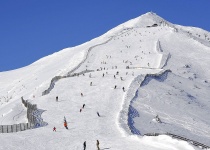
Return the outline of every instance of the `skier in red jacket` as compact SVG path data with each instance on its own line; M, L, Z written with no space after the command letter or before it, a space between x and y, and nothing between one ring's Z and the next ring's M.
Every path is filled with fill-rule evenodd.
M67 122L65 121L64 123L64 127L67 129L68 129Z

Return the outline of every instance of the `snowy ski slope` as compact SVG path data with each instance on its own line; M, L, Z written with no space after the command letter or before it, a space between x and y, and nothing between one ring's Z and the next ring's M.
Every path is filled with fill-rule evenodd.
M194 150L201 149L187 142L164 135L154 137L142 136L147 133L170 133L182 136L204 144L210 146L210 118L208 115L210 112L210 65L210 33L201 29L176 25L171 23L153 13L148 13L124 23L112 29L103 35L76 47L67 48L39 60L28 66L15 70L0 73L0 125L8 125L27 122L26 113L26 109L21 103L22 96L33 104L37 104L38 108L46 110L41 116L48 125L43 127L16 133L0 133L0 149L17 150L27 149L80 150L83 148L83 142L87 141L87 150L92 150L96 149L96 139L100 140L100 149L121 150L131 150L135 149L140 150ZM49 88L51 80L56 76L65 77L58 80L48 94L42 95L43 92ZM82 74L78 76L66 77L66 76L70 74L78 73L87 70L92 70L92 72ZM69 129L67 131L63 125L64 116L66 117ZM155 119L156 114L160 117L162 123L158 123ZM57 128L57 132L52 132L54 126ZM83 104L85 104L84 109L80 112ZM57 95L59 99L57 103L55 99ZM101 117L96 116L98 111ZM170 72L164 73L166 70L170 70Z

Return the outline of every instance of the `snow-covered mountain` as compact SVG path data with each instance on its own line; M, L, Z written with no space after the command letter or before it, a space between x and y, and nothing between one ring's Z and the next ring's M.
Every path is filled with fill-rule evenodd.
M0 149L50 149L61 150L66 149L77 150L82 149L84 140L87 142L87 150L92 150L96 149L96 140L99 139L101 149L125 150L141 149L148 150L188 150L199 149L188 142L181 140L175 139L167 135L161 135L153 137L143 135L148 133L173 134L210 146L210 99L210 65L210 33L204 30L193 27L187 27L173 24L165 20L154 13L149 12L141 16L126 22L112 29L103 35L76 47L67 48L45 57L28 66L15 70L0 73L0 125L9 125L27 122L26 109L21 102L21 96L33 104L37 104L38 108L45 111L42 115L43 120L49 125L42 127L20 132L10 133L0 133ZM67 131L63 126L63 121L64 115L67 121L69 129ZM57 127L57 132L52 131L53 127ZM56 102L56 96L58 96L58 102ZM97 112L102 116L98 117ZM85 107L81 109L84 103Z

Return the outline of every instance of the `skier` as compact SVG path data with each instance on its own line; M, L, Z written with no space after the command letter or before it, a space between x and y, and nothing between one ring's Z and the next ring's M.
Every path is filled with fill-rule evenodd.
M82 98L83 97L83 93L81 93Z
M82 108L84 109L85 105L84 103Z
M123 80L122 76L121 78L120 76L121 80L122 82Z
M97 139L96 145L98 150L100 150L99 145L99 141Z
M116 76L114 74L114 79L116 79Z
M100 116L99 112L98 111L97 114L99 118Z
M115 85L114 89L118 88L117 87L117 85Z
M90 82L90 86L92 86L92 82Z
M56 96L56 102L58 102L58 96Z
M122 90L123 88L123 92L125 92L125 88L123 86Z
M67 123L68 122L64 121L64 126L67 130L68 128Z
M104 74L103 72L103 76L104 78Z
M80 112L82 112L82 109L80 109Z
M120 73L117 71L116 74L117 75Z
M83 144L83 146L84 150L86 150L86 140Z
M158 123L162 123L158 115L155 117L155 118Z
M54 126L53 131L57 132L56 131L56 128Z

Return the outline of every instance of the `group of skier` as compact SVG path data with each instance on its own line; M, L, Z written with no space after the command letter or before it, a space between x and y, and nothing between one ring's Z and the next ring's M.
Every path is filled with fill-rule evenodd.
M65 116L64 117L64 126L67 130L68 128L67 122ZM54 131L56 132L56 127L54 127L53 130Z
M80 110L81 113L83 108L84 110L85 105L84 103L82 107Z
M68 125L65 117L64 115L64 126L67 130L68 129ZM97 140L96 143L97 149L100 150L99 145L99 140ZM83 144L83 146L84 150L86 150L86 140ZM84 103L82 107L80 110L81 113L83 108L84 110L85 105ZM97 112L97 116L100 117L101 117L99 113L100 112ZM58 102L58 96L56 96L56 102ZM123 86L122 90L125 92L125 88ZM54 131L56 132L56 127L54 127L53 130ZM116 75L119 75L119 73L117 70ZM123 81L123 79L124 78L120 77L121 81ZM114 89L118 88L117 87L117 85L115 85ZM90 73L89 75L90 79L92 77ZM82 96L80 97L83 97L83 93L79 94ZM90 82L90 86L92 86L92 82ZM105 76L104 72L103 74L103 78ZM114 75L115 80L116 78L116 76Z
M98 150L100 150L99 144L100 144L98 139L97 141L96 139L96 146ZM83 146L84 150L86 150L86 140L83 144Z
M64 117L64 126L67 130L68 129L67 122L65 116ZM97 149L100 150L99 145L99 140L97 140L96 143ZM86 150L86 140L83 144L83 146L84 150ZM54 127L53 130L54 131L56 132L56 127ZM100 115L97 111L97 114L100 118ZM85 106L85 104L83 104L83 109Z

